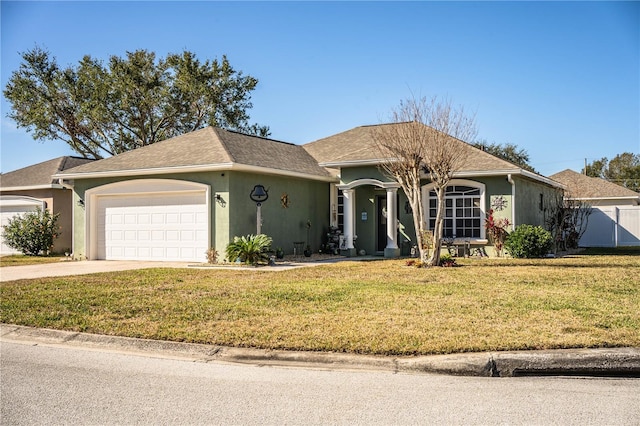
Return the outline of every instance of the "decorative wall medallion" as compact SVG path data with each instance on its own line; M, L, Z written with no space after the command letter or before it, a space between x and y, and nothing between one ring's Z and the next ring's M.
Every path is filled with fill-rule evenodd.
M507 207L508 201L501 195L497 196L492 197L491 204L492 209L496 211L501 211L503 210Z
M289 204L289 197L287 193L283 193L281 197L281 204L283 208L288 208Z

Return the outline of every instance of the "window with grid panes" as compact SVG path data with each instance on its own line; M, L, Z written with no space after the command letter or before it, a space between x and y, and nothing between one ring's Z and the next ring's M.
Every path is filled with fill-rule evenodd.
M480 238L482 225L480 203L480 188L456 185L447 187L445 194L445 215L443 225L443 237L472 238ZM429 229L434 229L438 203L436 192L433 190L429 192Z

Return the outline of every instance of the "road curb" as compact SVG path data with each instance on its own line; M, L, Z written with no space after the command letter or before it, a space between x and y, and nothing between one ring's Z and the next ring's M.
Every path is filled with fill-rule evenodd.
M463 376L498 377L562 375L569 376L625 377L640 377L640 348L565 349L559 350L471 353L409 357L392 357L321 352L310 352L238 348L201 344L173 342L36 328L0 323L0 337L2 341L57 346L71 346L97 350L105 350L156 357L177 358L200 362L220 362L329 369L366 370Z

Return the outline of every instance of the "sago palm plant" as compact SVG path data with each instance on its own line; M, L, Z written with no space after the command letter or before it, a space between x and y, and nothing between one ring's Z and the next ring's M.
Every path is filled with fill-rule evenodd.
M228 245L226 251L227 258L230 262L234 262L238 259L242 262L247 264L256 265L262 261L267 262L269 257L267 252L270 250L272 242L272 238L263 234L258 235L251 235L239 237L234 237L233 242Z

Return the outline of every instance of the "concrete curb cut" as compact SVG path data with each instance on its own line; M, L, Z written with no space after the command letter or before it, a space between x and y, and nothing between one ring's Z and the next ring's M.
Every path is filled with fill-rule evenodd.
M580 349L457 354L411 357L391 357L318 352L308 352L236 348L199 344L172 342L34 328L0 323L0 341L46 345L55 346L70 346L96 350L104 350L155 357L182 359L198 362L218 362L239 363L262 366L266 365L344 370L369 370L412 373L443 374L461 376L499 377L561 375L578 376L619 377L640 377L640 348Z

